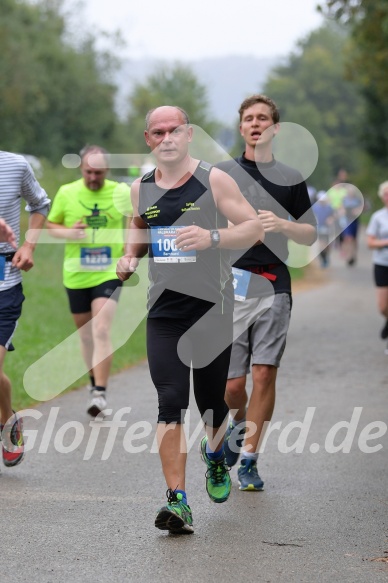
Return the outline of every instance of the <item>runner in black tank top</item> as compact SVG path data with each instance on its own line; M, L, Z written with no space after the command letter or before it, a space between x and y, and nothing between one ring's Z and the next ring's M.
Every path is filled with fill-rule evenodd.
M126 280L137 267L138 259L149 253L149 287L147 331L147 352L151 376L158 393L159 411L157 432L163 471L168 489L168 502L158 512L155 522L157 528L175 533L193 533L192 513L187 503L185 480L186 456L186 440L182 425L189 402L190 374L192 369L195 399L208 434L201 440L201 455L206 464L206 489L211 499L217 503L226 501L230 492L230 479L224 460L222 426L227 413L224 397L232 337L232 311L233 303L229 249L247 249L264 236L263 228L254 210L244 199L235 182L225 173L191 157L187 149L194 133L185 112L177 107L163 106L147 113L145 137L157 160L157 168L133 183L131 191L134 213L126 246L126 255L118 261L117 274L121 280ZM149 237L141 239L145 229Z

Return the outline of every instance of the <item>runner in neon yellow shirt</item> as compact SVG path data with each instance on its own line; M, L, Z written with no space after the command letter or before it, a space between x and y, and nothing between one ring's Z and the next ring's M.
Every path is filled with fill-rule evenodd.
M62 186L58 191L49 214L47 225L50 233L53 237L66 239L63 272L63 282L68 295L71 313L80 335L82 352L90 376L92 397L87 412L94 417L103 412L107 405L105 396L112 359L112 349L110 337L110 330L122 284L116 275L116 264L123 251L124 235L124 216L130 216L132 211L129 186L125 184L106 179L108 168L108 152L99 146L87 146L81 153L81 166L82 178L74 182Z

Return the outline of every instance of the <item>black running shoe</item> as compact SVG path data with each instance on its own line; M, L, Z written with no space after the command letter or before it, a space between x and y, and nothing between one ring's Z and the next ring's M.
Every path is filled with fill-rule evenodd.
M383 340L387 339L388 337L388 320L386 320L386 322L384 326L381 331L380 335Z
M237 463L240 453L241 448L244 440L244 435L246 431L245 421L242 422L235 425L230 421L227 427L224 440L224 450L226 463L229 467L233 467Z

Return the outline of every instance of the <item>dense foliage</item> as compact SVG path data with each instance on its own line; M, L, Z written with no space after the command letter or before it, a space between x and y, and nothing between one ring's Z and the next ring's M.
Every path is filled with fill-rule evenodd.
M79 39L76 45L70 42L65 17L62 12L62 0L44 0L33 4L26 1L2 0L0 7L0 51L2 55L0 62L0 132L2 149L27 153L45 157L57 163L65 153L77 151L87 142L102 141L107 144L113 142L117 121L114 106L115 87L108 81L113 61L109 56L99 54L95 48L95 40L89 36Z
M388 2L384 0L326 0L326 13L341 22L346 23L350 32L352 44L351 49L347 57L347 75L358 87L366 102L366 113L363 136L367 150L375 160L385 165L388 154L388 78L387 74L388 60Z
M314 137L319 147L319 159L316 171L312 177L312 181L318 188L327 188L340 169L345 168L349 173L354 174L360 161L359 128L359 121L363 114L363 99L354 89L354 85L344 77L344 66L348 43L346 34L332 24L327 24L298 43L298 50L291 54L286 63L274 69L265 86L265 90L278 104L281 110L281 119L302 125L309 130Z
M209 116L207 89L186 64L180 63L161 65L157 72L143 77L128 97L128 117L124 119L118 115L116 103L120 47L118 36L110 35L106 50L99 49L101 31L89 32L82 19L82 7L69 13L69 0L2 0L0 7L0 120L1 149L31 154L46 159L45 163L57 168L64 154L76 152L87 143L99 143L114 152L134 153L146 151L143 135L145 114L150 108L163 104L175 104L187 109L192 121L215 139L227 130ZM340 168L345 168L354 182L367 194L375 192L377 183L387 178L385 169L388 152L388 78L386 74L388 59L388 1L382 0L322 0L321 9L327 17L326 24L299 41L295 49L282 64L272 71L264 87L256 88L274 98L280 107L282 120L299 124L307 128L315 138L319 148L319 163L309 181L318 188L328 188ZM233 154L241 153L242 145L237 139ZM76 31L71 17L78 16Z

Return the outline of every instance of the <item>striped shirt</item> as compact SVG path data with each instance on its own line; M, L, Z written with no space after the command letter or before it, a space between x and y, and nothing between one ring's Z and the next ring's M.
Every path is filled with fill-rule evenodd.
M16 236L17 244L19 247L20 233L21 198L23 198L27 203L25 210L31 213L38 212L46 216L50 207L50 201L44 189L40 186L35 177L32 168L23 156L2 151L0 151L0 217L4 219L13 230ZM0 287L0 292L8 289L21 282L22 277L19 269L12 267L11 262L6 262L5 267L5 278L3 283ZM0 253L5 253L15 251L9 243L0 243Z

